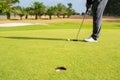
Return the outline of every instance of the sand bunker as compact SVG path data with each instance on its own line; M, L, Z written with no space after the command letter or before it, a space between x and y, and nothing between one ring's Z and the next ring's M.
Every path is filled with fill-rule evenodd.
M40 23L0 23L0 27L14 27L21 26L34 25L46 25L48 24Z

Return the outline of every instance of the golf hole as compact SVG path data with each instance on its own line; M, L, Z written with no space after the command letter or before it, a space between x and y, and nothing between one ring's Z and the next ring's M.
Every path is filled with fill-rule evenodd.
M59 72L60 71L66 71L68 69L64 67L58 67L54 69L56 70L55 71Z

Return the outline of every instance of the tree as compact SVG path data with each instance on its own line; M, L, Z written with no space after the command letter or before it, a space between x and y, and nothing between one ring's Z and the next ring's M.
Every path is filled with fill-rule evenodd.
M64 4L62 7L62 11L61 14L63 17L64 19L67 14L67 8Z
M52 19L52 15L55 15L56 9L56 7L54 6L50 6L52 7L48 7L47 11L47 15L49 15L49 19Z
M15 17L17 15L18 7L16 6L12 7L11 8L12 12L14 15Z
M39 2L34 2L33 4L33 8L35 16L35 19L38 19L38 15L41 17L45 12L46 10L44 4Z
M68 3L67 14L68 19L74 12L75 14L75 10L73 9L72 8L72 3Z
M2 12L2 3L0 1L0 15Z
M46 6L42 3L40 3L40 7L39 12L38 14L40 19L41 19L41 16L46 13L47 9L46 11Z
M68 4L68 9L71 9L72 7L72 3L68 3L67 6Z
M56 6L56 11L57 17L60 17L60 15L63 15L63 19L64 18L67 12L66 13L67 9L66 6L60 3L59 2Z
M34 8L32 7L28 7L27 6L26 11L29 15L34 15L35 11L34 13Z
M27 14L27 13L24 7L22 7L18 6L18 10L17 13L20 17L20 20L22 20L22 17Z
M6 2L0 2L0 13L6 12L5 11L7 8L8 7Z
M8 7L6 11L7 19L10 19L11 12L11 8L15 3L19 3L19 0L5 0L3 1L7 1L6 2L8 5Z
M7 2L2 2L0 3L1 7L1 12L7 15L7 19L10 19L10 14L11 10L9 4L8 6Z
M11 8L15 3L19 3L19 0L2 0L4 1L0 2L2 4L1 8L2 6L1 11L7 15L7 19L10 19L11 9Z
M33 12L33 8L31 7L26 7L25 10L26 12L25 19L28 19L28 15L30 14L34 14L31 12Z
M16 7L12 7L12 11L15 15L19 15L20 16L20 20L22 20L22 17L27 14L27 13L24 7L18 6L14 6Z

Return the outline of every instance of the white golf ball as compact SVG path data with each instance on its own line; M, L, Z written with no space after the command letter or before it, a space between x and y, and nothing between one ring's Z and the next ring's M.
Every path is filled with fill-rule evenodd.
M70 41L69 37L67 40Z

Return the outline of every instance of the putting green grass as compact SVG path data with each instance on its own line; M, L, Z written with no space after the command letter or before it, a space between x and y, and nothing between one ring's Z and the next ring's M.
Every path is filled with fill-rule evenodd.
M84 24L84 26L81 31L79 37L80 41L76 42L70 41L66 41L68 37L69 38L71 39L75 38L77 31L79 27L79 23L77 22L62 22L58 23L52 23L48 25L36 25L21 27L4 28L0 28L0 80L119 80L120 78L120 50L120 23L111 23L105 22L102 29L100 38L98 42L96 43L88 43L81 41L85 38L88 37L91 33L91 24ZM67 68L67 70L65 71L57 72L56 73L55 68L62 66Z

